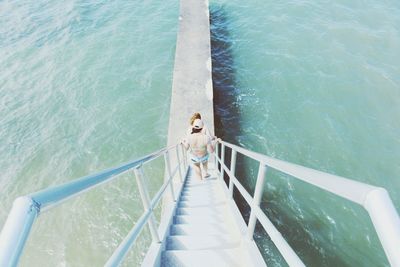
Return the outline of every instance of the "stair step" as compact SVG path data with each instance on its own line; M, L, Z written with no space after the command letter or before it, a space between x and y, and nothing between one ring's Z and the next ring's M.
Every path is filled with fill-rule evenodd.
M207 192L184 192L181 194L181 198L213 198L217 197L222 194L219 194L213 191L209 191Z
M210 193L212 194L193 194L181 195L180 199L181 201L192 200L200 199L215 200L220 200L225 199L224 197L219 194L214 194Z
M237 247L240 244L240 240L237 238L233 238L228 235L206 235L204 236L171 236L167 238L167 242L166 249L169 250L194 250L215 249L225 249Z
M216 190L206 190L204 191L183 191L181 195L183 197L189 197L193 196L195 197L206 196L211 197L215 196L224 195L222 194Z
M178 207L181 208L188 208L207 207L214 207L224 205L226 205L226 202L221 201L215 202L217 201L210 201L204 200L202 201L181 201L178 203Z
M213 182L185 182L184 186L186 187L184 188L192 188L190 189L197 188L206 188L215 186L215 181L211 181Z
M190 215L209 216L226 215L227 207L228 209L227 205L219 205L221 206L201 207L194 207L190 208L190 207L181 208L177 208L176 213L176 215Z
M208 197L214 196L219 194L220 193L215 190L211 189L203 190L188 190L184 189L181 195L185 197L190 196L210 196Z
M182 194L183 195L214 195L216 194L216 190L215 189L211 187L212 188L192 189L183 189Z
M211 198L207 197L199 198L192 197L190 198L183 198L179 199L179 202L183 202L187 204L205 204L210 203L208 204L219 203L226 203L226 199L220 198Z
M191 189L196 188L202 188L213 187L217 185L217 182L215 181L212 181L208 182L185 182L184 186L187 187L189 186Z
M226 218L225 217L220 215L216 215L212 217L196 216L191 216L181 215L177 215L179 216L174 216L174 224L186 224L205 223L222 223L226 222Z
M212 196L217 194L216 191L217 190L208 190L210 189L204 190L188 190L184 189L181 195L184 196L196 196L207 195Z
M228 228L226 224L216 223L199 223L195 224L175 224L171 226L170 235L194 235L192 236L201 235L207 235L224 234L228 234L226 235L232 234L232 233L228 231L232 229Z
M211 191L216 189L216 185L185 185L183 191L184 192L193 192L200 191L198 192L205 191Z
M245 262L247 262L245 256L241 250L237 249L214 249L210 250L171 250L163 252L162 259L162 266L167 267L231 267L239 267L246 266Z
M212 182L208 183L204 182L200 183L188 183L186 182L184 186L185 186L185 189L202 189L211 188L215 186Z

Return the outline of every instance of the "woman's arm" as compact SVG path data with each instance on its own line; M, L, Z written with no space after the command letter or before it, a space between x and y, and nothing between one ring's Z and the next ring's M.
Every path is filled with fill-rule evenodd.
M190 146L187 140L188 139L183 139L182 138L181 143L184 147L187 151L188 150Z
M221 139L216 137L215 136L212 140L209 136L208 138L209 138L208 146L207 144L207 149L209 153L213 153L215 151L215 147L218 141L221 141ZM215 143L212 142L215 140Z
M215 140L216 138L216 136L211 135L211 133L206 125L204 125L203 128L202 132L206 135L210 137L212 139L210 140Z

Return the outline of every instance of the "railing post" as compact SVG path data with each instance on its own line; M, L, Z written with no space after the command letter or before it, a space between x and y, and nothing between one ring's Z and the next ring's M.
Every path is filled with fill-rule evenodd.
M144 173L141 165L139 167L134 169L136 180L141 198L144 208L144 210L151 210L151 214L148 221L148 224L152 238L153 242L156 243L160 243L160 241L157 230L156 225L155 219L152 208L154 208L150 206L150 199L149 194L144 181Z
M259 206L262 198L263 189L265 180L265 175L267 167L264 163L260 162L258 174L255 189L254 195L253 202L251 206L251 211L248 226L248 237L251 241L253 238L253 236L257 219L255 213L254 208Z
M184 164L185 171L187 167L187 157L186 150L183 144L181 144L183 158Z
M39 208L31 197L26 196L15 199L12 209L8 216L3 229L0 234L0 266L17 266L21 255L24 248L33 224L39 213Z
M225 161L224 163L225 157L225 146L223 143L221 146L221 167L220 178L223 179L224 175L224 169Z
M215 153L214 152L215 160L215 168L217 172L218 170L218 156L219 148L218 150L219 144L217 140L216 144Z
M231 159L230 167L230 171L233 177L234 176L235 176L236 165L237 151L232 148ZM233 189L234 183L233 185L233 180L231 177L229 180L229 195L232 199L233 195Z
M169 154L169 151L166 151L164 155L165 163L167 170L168 175L168 179L170 187L172 197L173 201L176 201L173 185L173 179L171 170Z
M400 244L400 218L385 188L377 188L372 190L365 196L364 207L368 212L386 255L391 266L400 266L400 256L399 252Z
M178 166L178 168L180 180L181 184L183 181L183 179L181 169L181 163L179 153L179 145L176 146L176 151Z

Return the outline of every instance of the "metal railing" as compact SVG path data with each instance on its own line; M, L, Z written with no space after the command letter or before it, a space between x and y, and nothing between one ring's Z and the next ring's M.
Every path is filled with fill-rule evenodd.
M220 171L220 178L224 178L224 172L228 175L229 179L228 192L232 198L234 185L249 205L251 209L247 232L249 239L253 239L256 221L259 221L274 243L286 261L290 266L305 266L304 264L261 209L260 204L264 187L266 172L268 167L290 175L305 182L323 189L337 195L359 204L367 210L389 261L392 266L400 266L400 220L396 210L387 192L384 188L377 187L326 173L272 158L243 148L220 140L220 145L216 145L216 169ZM235 175L237 152L259 162L259 169L253 198L245 189L238 180ZM230 169L225 164L225 150L227 146L231 150ZM221 168L217 167L219 162ZM221 149L220 153L217 152Z
M111 181L119 175L128 171L134 170L139 191L145 211L123 241L108 260L105 266L118 266L122 261L129 250L147 223L149 227L153 242L160 242L163 237L159 238L153 211L165 193L167 187L169 186L173 201L176 201L173 185L173 179L178 171L181 183L182 181L182 166L187 172L186 151L181 144L162 149L137 160L132 161L110 169L69 182L65 184L53 187L25 196L20 197L15 200L12 208L0 235L0 267L17 266L25 245L30 233L33 223L40 213L96 187L104 183ZM142 166L162 156L164 156L165 164L167 170L168 178L151 201L144 181L145 177ZM177 160L177 166L171 171L170 154L173 149L176 154ZM182 155L182 162L180 159L180 152Z
M247 230L247 237L252 240L257 219L264 228L286 261L290 266L305 266L304 264L261 209L260 204L263 192L267 167L272 168L359 204L365 208L370 216L391 266L400 266L400 219L386 190L382 188L365 184L272 158L223 141L216 148L216 166L221 165L220 178L224 177L225 172L229 178L228 192L231 198L233 197L233 190L235 186L251 208L250 217ZM177 172L182 183L182 164L187 173L186 150L179 144L150 154L142 158L101 172L97 174L84 177L62 185L43 190L27 196L20 197L15 200L11 211L0 235L0 266L16 266L18 262L34 222L40 213L96 187L115 178L119 175L133 169L139 191L145 211L122 242L104 266L110 267L119 265L147 223L148 224L153 242L159 243L165 237L159 237L153 212L168 188L174 201L176 198L172 181ZM246 190L237 179L235 175L237 152L259 162L259 169L253 198ZM160 157L164 156L166 171L168 178L151 201L145 182L145 177L142 166ZM176 149L177 166L172 171L170 160L170 151ZM225 166L225 153L226 147L231 149L230 167ZM180 150L183 157L180 160Z

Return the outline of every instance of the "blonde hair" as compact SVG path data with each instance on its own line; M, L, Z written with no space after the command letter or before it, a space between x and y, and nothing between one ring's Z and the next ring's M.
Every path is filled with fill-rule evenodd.
M190 119L190 125L194 125L193 124L196 119L201 119L201 117L200 113L196 113L198 112L194 113Z

